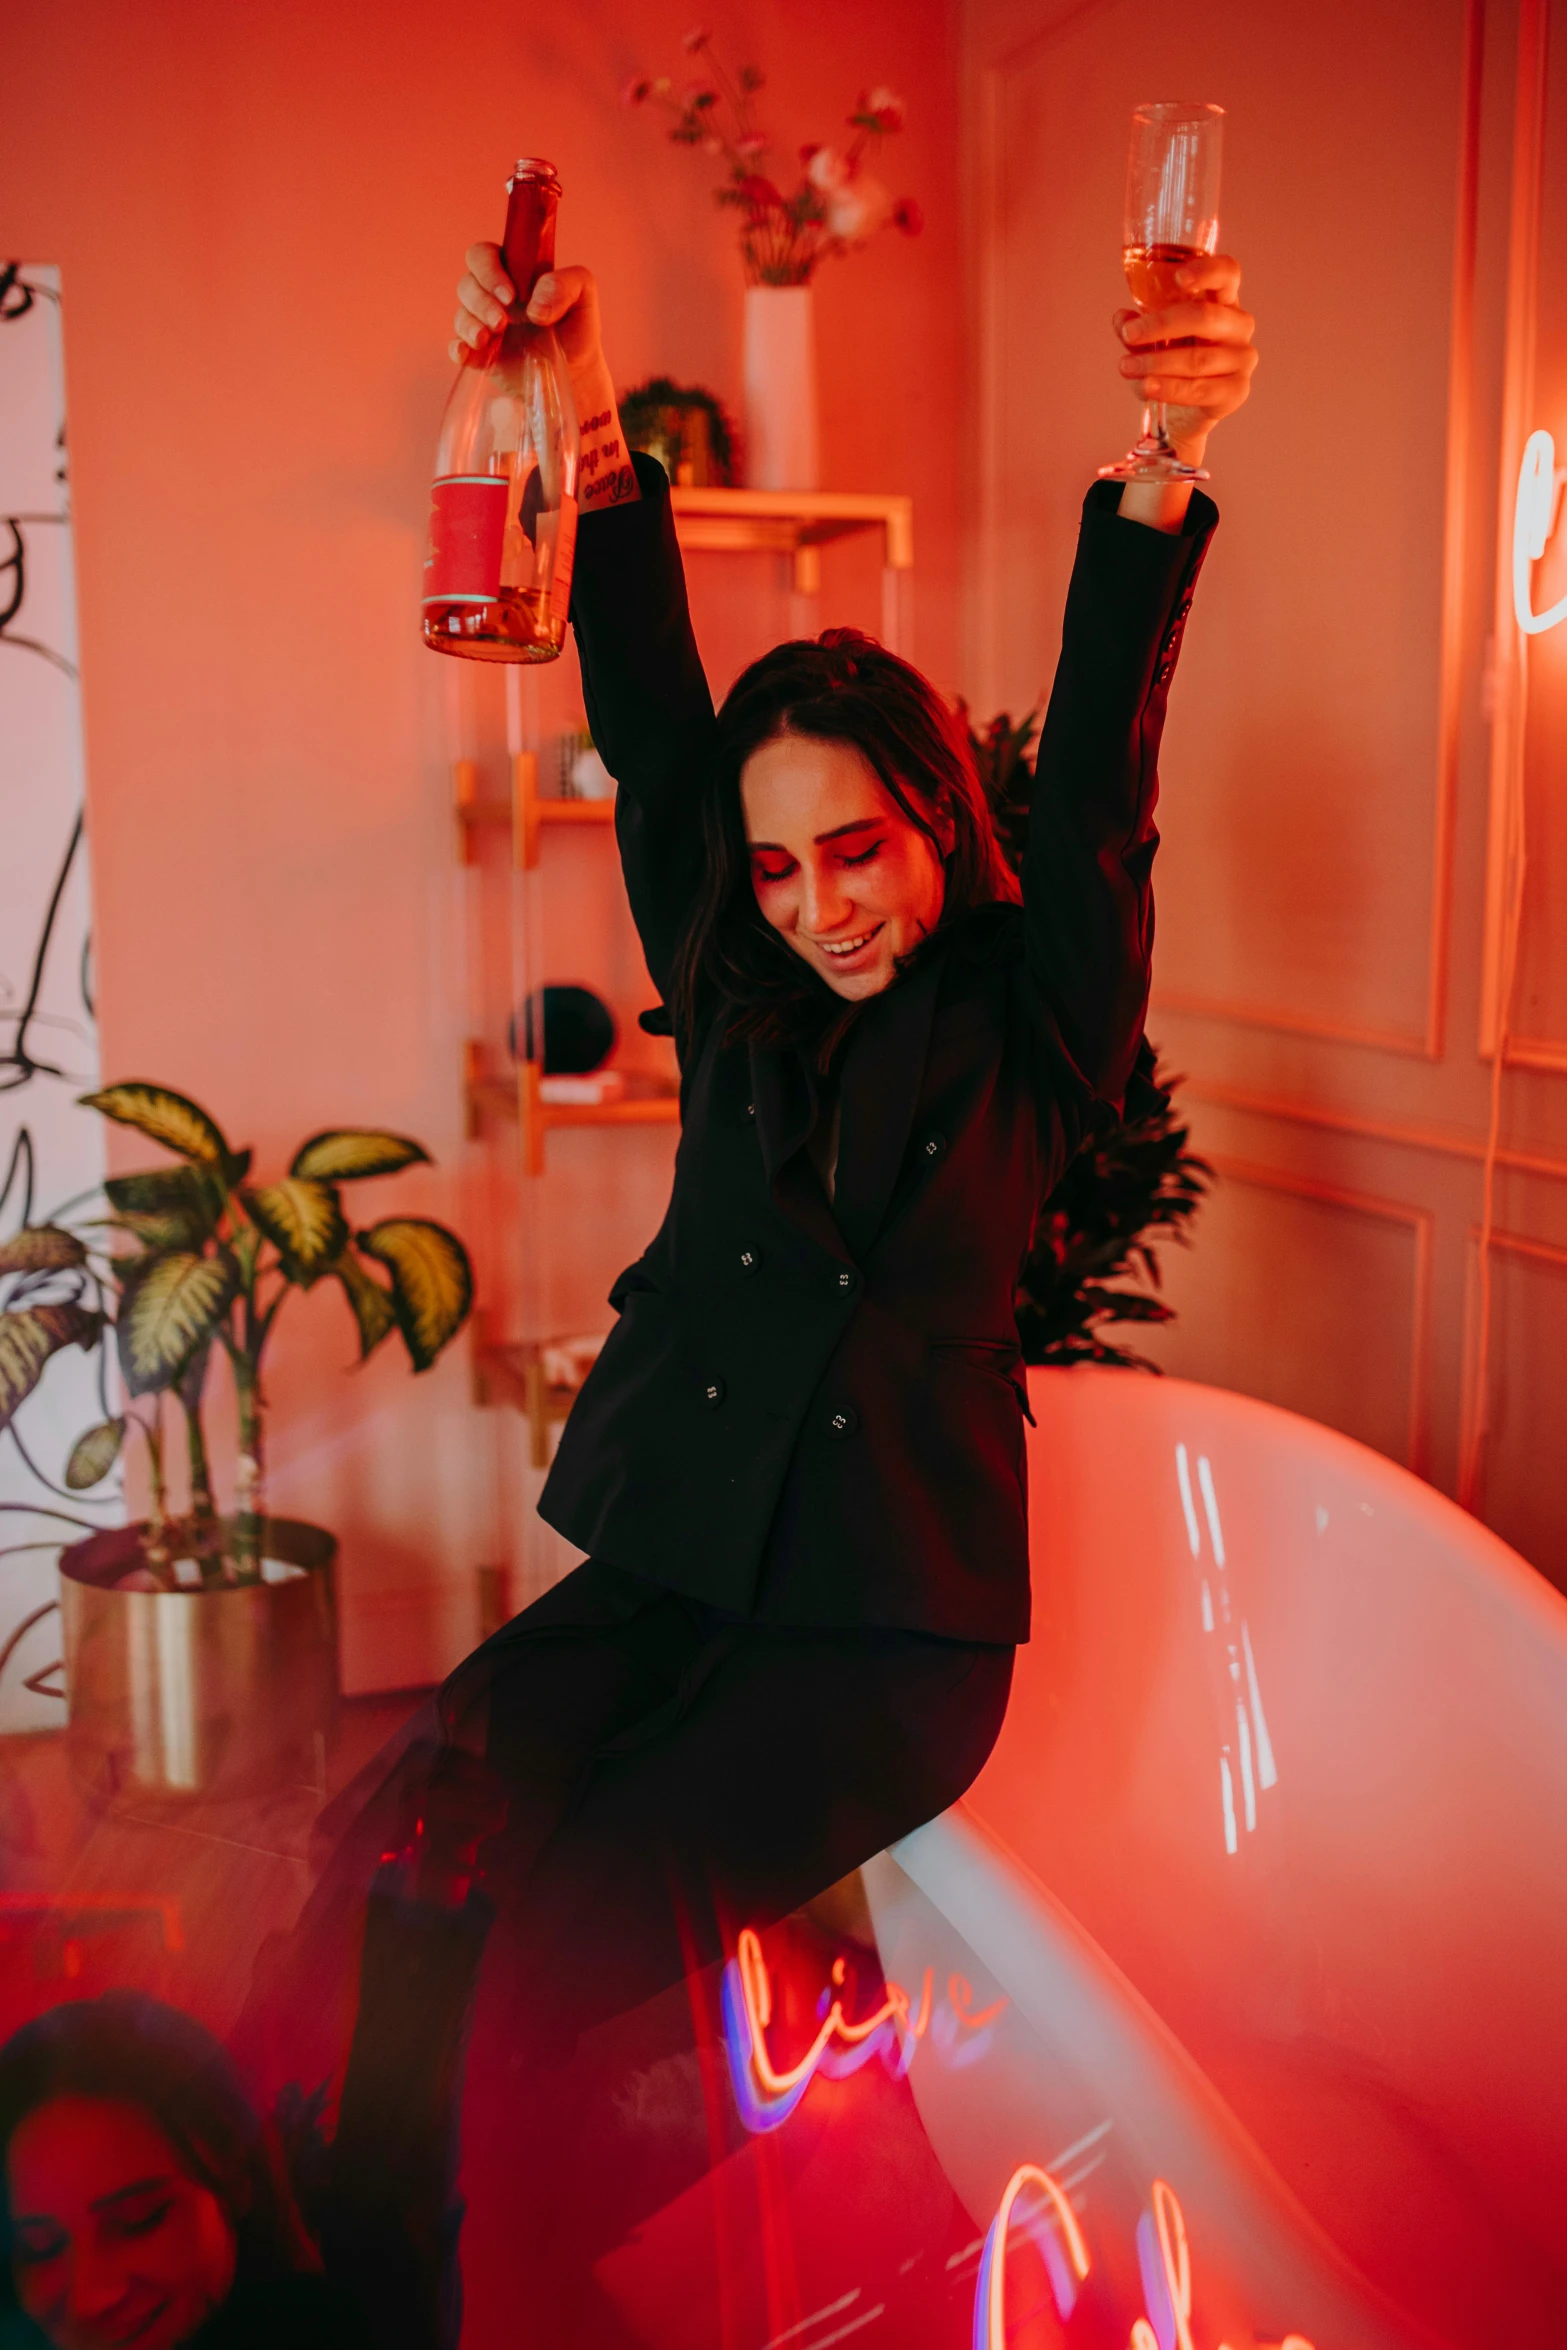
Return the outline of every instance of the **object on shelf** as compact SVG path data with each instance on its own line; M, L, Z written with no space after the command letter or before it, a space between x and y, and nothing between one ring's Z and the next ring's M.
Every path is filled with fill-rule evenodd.
M541 1358L546 1380L552 1386L565 1389L579 1389L602 1349L607 1333L601 1333L542 1342Z
M475 1354L476 1400L482 1405L507 1404L524 1415L529 1425L531 1466L547 1471L552 1457L551 1431L564 1422L603 1343L602 1335L556 1340L494 1343L482 1340Z
M813 288L808 282L793 284L752 283L745 290L743 361L747 487L764 490L814 492L819 486L819 443Z
M589 1103L559 1103L542 1098L542 1074L536 1064L525 1060L517 1064L514 1082L489 1074L483 1044L471 1039L465 1047L465 1092L470 1140L480 1137L486 1112L521 1120L522 1160L525 1173L543 1173L545 1135L553 1128L569 1126L622 1126L679 1122L680 1111L678 1084L635 1072L626 1074L624 1090L617 1098Z
M605 1069L582 1075L543 1076L538 1084L540 1101L547 1105L592 1106L624 1098L626 1088L625 1073L616 1069Z
M584 801L612 801L615 794L615 782L595 747L590 743L576 755L569 777L574 797Z
M624 394L618 403L622 426L629 447L653 456L663 467L672 484L699 487L733 486L738 478L733 431L717 396L699 386L681 386L667 377L656 377Z
M533 1061L541 1059L541 1074L546 1078L583 1075L599 1070L617 1044L617 1025L612 1011L593 990L574 984L548 984L529 1000L524 1010L522 1052L518 1055L517 1023L514 1017L508 1037L513 1057ZM538 997L542 995L542 1022L537 1015ZM539 1027L542 1026L542 1060L539 1049Z
M564 733L556 740L556 759L559 797L565 800L601 801L613 799L616 787L594 744L590 730L584 726Z

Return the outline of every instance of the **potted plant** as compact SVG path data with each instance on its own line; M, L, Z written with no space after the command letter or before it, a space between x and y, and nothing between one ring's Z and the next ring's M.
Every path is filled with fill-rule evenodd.
M124 1406L82 1433L66 1463L66 1487L83 1492L106 1478L133 1432L145 1444L151 1505L145 1521L93 1535L61 1557L61 1599L69 1728L78 1774L103 1791L186 1795L259 1791L318 1765L336 1701L335 1536L268 1512L262 1367L285 1298L326 1278L339 1284L354 1315L362 1361L396 1330L416 1371L427 1370L469 1316L472 1270L462 1243L441 1224L402 1216L351 1229L342 1187L429 1160L419 1143L382 1131L332 1130L308 1138L280 1179L252 1184L250 1150L234 1150L210 1114L165 1086L130 1081L84 1097L85 1104L163 1146L171 1162L106 1181L108 1216L30 1225L0 1245L0 1429L7 1425L60 1347L97 1345L112 1329ZM238 1438L234 1509L220 1517L213 1496L203 1403L215 1349L232 1371ZM189 1505L171 1511L165 1421L170 1398L184 1425Z

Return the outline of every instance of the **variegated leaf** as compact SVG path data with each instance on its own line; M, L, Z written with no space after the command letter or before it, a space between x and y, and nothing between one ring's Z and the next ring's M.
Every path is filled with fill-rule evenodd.
M257 1227L278 1248L290 1276L306 1287L333 1263L347 1243L348 1229L334 1190L326 1183L289 1176L276 1184L245 1189L241 1198Z
M86 1250L76 1235L51 1224L23 1228L0 1243L0 1272L35 1272L75 1268L85 1263Z
M111 1469L119 1456L126 1424L123 1417L116 1417L90 1428L76 1442L66 1464L63 1482L73 1491L85 1490L101 1482Z
M354 1314L359 1334L361 1362L368 1357L396 1325L397 1315L392 1293L386 1285L369 1274L352 1251L346 1249L330 1269L340 1280Z
M468 1316L473 1300L472 1268L463 1245L446 1228L424 1219L386 1219L356 1237L362 1251L387 1265L392 1275L394 1303L400 1328L416 1371L428 1369Z
M221 1260L186 1252L172 1252L135 1267L123 1278L117 1333L120 1365L132 1395L164 1390L176 1382L196 1348L211 1334L233 1294L233 1270Z
M417 1141L385 1132L359 1130L331 1130L311 1137L297 1152L290 1171L293 1177L333 1183L390 1174L415 1163L430 1163L428 1153Z
M205 1111L180 1093L143 1081L128 1081L80 1098L82 1106L94 1108L114 1121L131 1126L192 1163L226 1172L235 1158L217 1125Z
M197 1251L215 1228L223 1211L224 1190L221 1180L201 1167L185 1166L150 1170L107 1179L104 1186L107 1198L128 1230L148 1249L181 1248Z
M86 1348L95 1343L101 1327L101 1317L74 1303L40 1305L0 1314L0 1428L6 1426L39 1379L52 1353L73 1343Z

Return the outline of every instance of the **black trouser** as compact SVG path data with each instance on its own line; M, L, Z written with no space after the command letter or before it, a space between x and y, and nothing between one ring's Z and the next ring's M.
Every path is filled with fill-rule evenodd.
M545 2052L733 1950L737 1929L775 1921L956 1800L979 1771L1001 1727L1011 1678L1012 1649L955 1643L908 1631L795 1629L752 1625L591 1561L486 1644L448 1683L439 1701L448 1730L471 1738L482 1717L486 1752L509 1793L509 1827L487 1850L486 1883L500 1913L486 1974L509 1977L513 2029Z
M580 2031L642 2002L732 1950L738 1927L772 1923L956 1800L979 1771L1002 1725L1014 1652L895 1630L788 1629L737 1620L597 1561L588 1561L487 1642L322 1821L338 1840L275 1982L288 2007L303 1997L316 2027L335 2006L340 2029L362 1895L381 1853L400 1836L401 1784L443 1736L484 1748L507 1790L508 1826L485 1850L485 1886L499 1913L483 1967L473 2060L517 2069L567 2056ZM286 2028L267 2032L276 2056L286 2047Z

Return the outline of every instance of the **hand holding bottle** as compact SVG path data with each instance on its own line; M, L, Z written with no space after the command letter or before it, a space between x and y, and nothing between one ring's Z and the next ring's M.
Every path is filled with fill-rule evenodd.
M581 433L579 499L584 512L639 498L640 493L620 427L610 372L603 353L598 292L591 272L579 266L553 267L534 284L525 315L535 324L553 327L568 367ZM483 242L471 246L457 291L458 303L449 355L460 364L484 363L510 318L517 297L498 244Z

